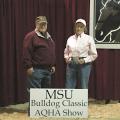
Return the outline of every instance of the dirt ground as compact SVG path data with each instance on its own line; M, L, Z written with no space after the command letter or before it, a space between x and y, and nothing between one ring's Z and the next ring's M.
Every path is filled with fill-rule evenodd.
M120 120L120 103L117 102L119 101L112 101L108 104L105 104L105 101L100 101L90 100L89 103L89 117L87 119L73 118L68 118L70 119L66 118L41 118L37 119L29 118L27 114L27 111L28 103L20 104L16 105L12 105L5 107L1 107L0 110L0 120Z

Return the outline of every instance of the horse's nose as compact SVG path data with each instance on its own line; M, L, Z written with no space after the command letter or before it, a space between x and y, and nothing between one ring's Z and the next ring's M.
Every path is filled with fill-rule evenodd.
M101 29L100 31L96 31L95 36L97 40L103 40L104 37L104 33Z
M100 36L103 36L103 31L100 31Z

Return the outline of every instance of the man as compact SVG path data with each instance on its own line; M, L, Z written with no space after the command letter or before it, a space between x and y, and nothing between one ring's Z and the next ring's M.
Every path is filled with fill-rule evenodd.
M51 73L54 73L55 71L55 66L54 68L55 62L55 44L51 37L47 31L47 24L48 24L47 20L45 16L38 16L35 21L36 28L35 29L35 30L27 34L25 37L23 45L23 56L24 66L26 70L28 78L28 91L31 88L49 88L50 86L51 77Z

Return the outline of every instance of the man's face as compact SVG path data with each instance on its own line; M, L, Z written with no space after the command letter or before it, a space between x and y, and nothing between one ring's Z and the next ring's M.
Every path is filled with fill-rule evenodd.
M41 22L43 23L38 23L37 22L36 27L39 32L45 33L47 30L47 23L45 22Z
M78 36L79 35L84 32L85 28L85 25L82 23L76 23L75 28L75 32Z

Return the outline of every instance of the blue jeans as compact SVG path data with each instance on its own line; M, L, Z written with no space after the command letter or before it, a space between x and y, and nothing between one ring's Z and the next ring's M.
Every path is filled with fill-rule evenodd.
M31 76L28 76L28 90L31 88L49 88L51 83L51 72L49 70L43 69L34 68L34 70Z
M91 68L91 63L82 64L78 64L71 63L67 64L66 75L66 88L72 88L70 89L75 88L76 88L77 80L81 81L78 83L80 83L79 87L80 85L80 89L88 89L88 85L89 79Z
M28 76L28 85L27 89L28 93L29 93L31 87L32 88L50 88L51 84L51 72L49 70L43 69L34 68L34 70L31 76ZM30 104L28 107L28 117L30 114ZM30 94L29 94L29 98L27 99L30 99Z

